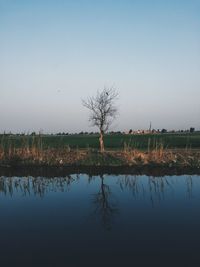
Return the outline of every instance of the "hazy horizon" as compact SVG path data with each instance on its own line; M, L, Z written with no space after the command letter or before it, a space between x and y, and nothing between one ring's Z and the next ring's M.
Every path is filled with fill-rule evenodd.
M187 129L193 127L200 130L200 11L200 0L171 0L167 1L153 0L132 0L98 1L80 0L74 1L52 0L46 1L0 0L0 128L0 132L30 132L42 130L46 133L92 131L98 130L89 126L88 117L88 110L83 107L81 100L95 94L105 86L109 87L114 86L119 93L119 99L116 103L119 107L119 117L113 124L110 130L124 130L148 129L151 120L152 128L159 129L165 128L170 130Z

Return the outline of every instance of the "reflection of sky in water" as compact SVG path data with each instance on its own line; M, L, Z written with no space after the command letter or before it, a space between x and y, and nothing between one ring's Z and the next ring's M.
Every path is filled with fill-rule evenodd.
M92 177L85 175L73 175L59 178L27 177L20 178L16 177L8 178L0 177L0 212L1 216L0 225L0 247L2 251L3 261L8 257L9 253L13 253L13 261L21 260L19 252L22 248L26 255L24 261L31 257L32 253L37 254L35 259L45 263L46 260L52 263L59 258L61 264L66 261L64 255L67 255L70 264L74 262L78 264L84 256L88 260L99 256L104 252L108 260L117 263L124 260L124 254L127 258L127 262L134 254L135 262L139 261L141 252L153 256L158 250L160 255L170 258L187 252L184 261L191 260L191 254L196 262L198 243L200 236L199 228L200 222L199 210L200 198L200 176L192 176L151 177L143 176L114 176L108 175ZM113 260L112 253L117 254L117 258ZM76 253L80 256L74 260ZM43 249L43 254L38 253Z

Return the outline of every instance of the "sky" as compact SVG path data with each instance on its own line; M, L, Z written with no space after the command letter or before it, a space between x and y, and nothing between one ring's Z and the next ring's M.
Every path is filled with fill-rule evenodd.
M193 127L200 130L200 0L194 0L64 0L0 0L0 131L24 132L41 131L46 133L92 131L98 130L90 127L88 120L89 111L82 106L82 99L96 94L97 90L114 86L119 93L119 97L116 103L119 109L119 115L110 130L148 129L151 120L152 128L159 129L186 129Z

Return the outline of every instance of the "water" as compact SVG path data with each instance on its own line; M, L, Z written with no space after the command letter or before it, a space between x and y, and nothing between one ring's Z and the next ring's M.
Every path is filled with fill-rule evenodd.
M0 266L67 266L71 267L86 266L200 266L200 180L200 176L167 176L163 177L131 176L126 175L114 176L108 175L100 176L73 175L65 177L50 178L38 177L0 177Z

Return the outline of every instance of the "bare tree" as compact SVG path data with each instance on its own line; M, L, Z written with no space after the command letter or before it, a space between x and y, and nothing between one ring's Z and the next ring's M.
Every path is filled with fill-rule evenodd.
M90 110L90 114L89 121L91 122L92 126L95 126L99 128L100 134L99 143L100 141L100 151L104 153L104 142L103 138L104 134L109 128L111 124L116 117L117 113L117 107L115 106L115 102L118 96L118 94L114 88L104 88L101 92L97 92L96 96L90 97L85 100L82 101L83 105L84 106Z

